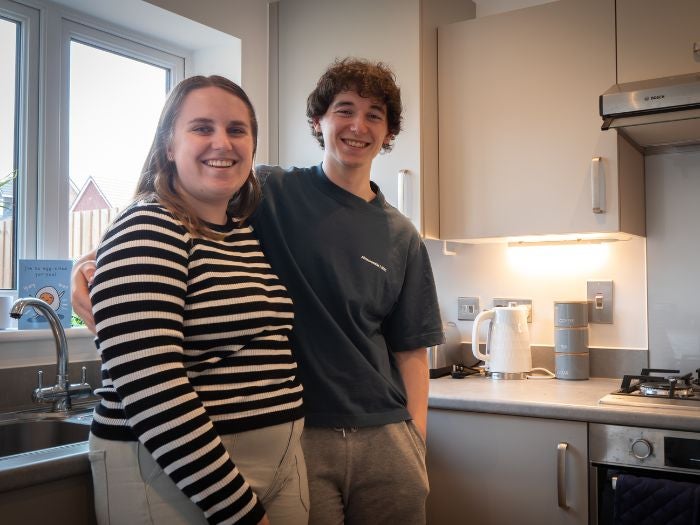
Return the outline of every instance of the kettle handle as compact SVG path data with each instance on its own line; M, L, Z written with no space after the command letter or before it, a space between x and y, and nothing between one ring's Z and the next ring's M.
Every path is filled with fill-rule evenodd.
M479 341L478 337L479 333L479 327L482 321L493 320L495 314L495 310L487 310L479 313L474 320L472 332L472 352L475 357L485 362L488 360L488 338L487 341L487 354L481 353L479 349Z

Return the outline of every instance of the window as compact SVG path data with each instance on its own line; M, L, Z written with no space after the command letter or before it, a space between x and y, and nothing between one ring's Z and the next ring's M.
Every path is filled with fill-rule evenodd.
M159 115L169 88L170 70L74 40L70 44L69 176L70 180L69 223L70 235L69 246L70 258L74 259L96 247L102 233L118 212L130 202L155 131Z
M46 214L42 223L44 230L39 233L43 249L59 258L75 258L95 247L105 229L118 212L130 201L147 152L150 147L159 114L169 88L184 77L184 59L155 47L71 20L62 19L61 72L66 88L58 102L67 118L58 121L58 135L69 138L55 145L61 158L60 171L52 180L48 180L39 196L39 211ZM60 182L54 193L50 188L53 181ZM51 200L55 194L58 207Z
M92 249L113 216L132 196L164 101L169 88L184 77L186 52L87 15L66 12L58 5L40 0L31 1L40 8L27 6L18 1L0 0L0 174L0 288L12 290L15 286L16 261L20 258L71 259Z
M24 233L35 228L35 221L27 212L27 206L21 203L26 193L36 188L37 161L36 156L27 153L36 150L38 127L38 91L39 37L35 30L39 24L39 10L6 0L0 0L0 157L0 213L0 288L15 288L15 265L18 255L34 254L35 245Z

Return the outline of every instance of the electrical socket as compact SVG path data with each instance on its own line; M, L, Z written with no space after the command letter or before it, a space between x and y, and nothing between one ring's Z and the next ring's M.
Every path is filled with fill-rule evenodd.
M587 281L587 288L588 312L588 323L613 324L613 281Z
M473 321L476 317L479 312L479 297L458 297L458 320L464 320Z
M513 304L514 302L516 306L524 305L528 307L528 313L527 322L532 324L532 300L528 299L501 298L500 298L493 298L493 307L506 307Z

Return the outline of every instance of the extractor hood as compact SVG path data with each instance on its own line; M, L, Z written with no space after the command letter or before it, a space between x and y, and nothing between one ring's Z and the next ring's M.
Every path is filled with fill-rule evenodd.
M643 149L649 150L700 144L700 73L689 74L620 84L616 84L600 96L600 113L603 118L602 130L617 128Z

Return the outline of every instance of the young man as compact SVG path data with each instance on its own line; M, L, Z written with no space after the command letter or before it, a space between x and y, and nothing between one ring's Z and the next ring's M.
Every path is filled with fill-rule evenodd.
M428 372L425 347L442 342L443 337L432 272L425 248L411 222L386 202L378 187L369 180L373 160L382 149L389 150L401 127L401 97L392 72L382 64L348 58L332 65L322 76L307 101L307 114L312 132L324 150L322 165L304 169L261 166L256 170L263 187L263 201L250 219L269 261L287 287L294 303L295 321L291 340L304 390L305 426L302 441L307 464L311 498L310 521L311 525L424 524L428 482L425 467L425 438L427 414Z

